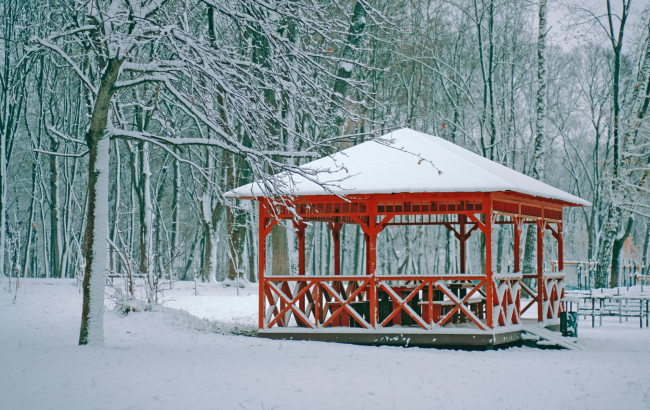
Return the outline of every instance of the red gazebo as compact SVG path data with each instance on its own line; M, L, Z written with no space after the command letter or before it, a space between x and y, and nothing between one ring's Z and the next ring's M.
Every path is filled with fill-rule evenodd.
M246 185L229 192L227 196L259 201L259 336L271 338L332 341L353 343L434 346L493 346L520 341L523 321L520 315L536 303L537 321L543 326L558 326L564 290L562 226L563 207L588 206L588 202L482 157L440 138L407 129L402 129L301 166L306 176L280 174L277 181L289 189L292 194L269 198L258 182ZM376 274L376 238L385 228L398 225L441 225L452 231L459 242L460 273L401 275L386 273ZM278 276L266 271L266 239L272 228L281 219L292 219L299 242L299 275ZM334 276L305 275L305 229L308 222L325 222L330 226L334 244ZM340 269L340 234L343 224L358 224L364 232L366 255L366 275L348 275ZM514 224L514 273L493 272L492 264L492 229L497 224ZM523 276L520 271L520 235L523 224L537 224L537 274ZM485 266L481 273L466 274L466 241L475 231L485 235ZM550 230L557 242L558 272L544 272L542 267L544 230ZM522 308L520 293L522 288L532 299ZM537 286L528 286L521 281L527 277ZM307 176L319 170L315 177Z

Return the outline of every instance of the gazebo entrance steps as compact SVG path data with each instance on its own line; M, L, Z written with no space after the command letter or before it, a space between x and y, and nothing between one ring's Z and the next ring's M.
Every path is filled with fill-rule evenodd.
M467 323L451 325L451 324L431 330L427 330L412 326L394 326L376 329L368 329L348 327L334 327L320 328L314 330L296 326L282 327L274 327L270 329L258 329L257 337L279 340L313 341L343 343L360 345L381 346L423 347L436 348L476 350L487 350L525 345L534 346L541 341L544 345L548 345L561 339L560 333L554 330L559 330L559 319L551 319L539 324L536 319L522 319L522 324L499 327L495 329L484 331L472 324Z

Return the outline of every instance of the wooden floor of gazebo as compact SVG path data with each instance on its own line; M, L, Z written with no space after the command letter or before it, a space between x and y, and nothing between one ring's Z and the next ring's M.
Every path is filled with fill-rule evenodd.
M560 324L559 319L547 321L540 325L536 318L521 319L522 325L514 325L501 327L490 331L481 331L477 327L454 325L449 325L433 330L423 330L419 328L397 326L383 329L379 331L371 329L333 327L321 329L317 332L300 327L278 327L258 330L258 337L279 340L296 340L343 343L373 346L423 347L459 349L484 350L516 346L521 346L525 341L521 334L526 332L523 325L543 327L550 330L559 331Z

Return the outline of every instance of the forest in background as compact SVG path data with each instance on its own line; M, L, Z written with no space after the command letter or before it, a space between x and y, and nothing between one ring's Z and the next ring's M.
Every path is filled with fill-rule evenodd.
M598 260L597 286L614 286L621 258L633 258L646 265L650 236L650 215L646 184L650 152L645 116L650 99L650 26L645 8L628 0L607 2L603 13L578 2L549 2L548 7L565 15L561 27L548 27L546 1L442 0L257 1L253 0L53 0L47 3L6 0L0 6L0 88L0 271L14 277L85 277L87 300L91 301L93 272L144 274L152 290L160 280L224 281L227 285L257 281L257 204L224 198L224 192L254 180L264 180L269 194L290 192L290 187L279 186L272 175L285 171L317 177L297 166L404 126L437 136L592 202L593 207L564 209L565 260ZM444 227L393 227L379 236L378 272L458 272L458 248L454 237ZM292 227L274 226L268 251L273 274L288 274L297 270L297 240ZM332 239L327 225L315 223L307 229L307 272L320 275L331 273ZM343 273L363 273L364 240L359 227L346 225L341 234ZM512 258L512 227L496 228L495 269L503 272ZM535 227L527 229L523 271L533 270ZM476 254L482 245L476 234L469 242L468 255ZM469 259L469 272L481 271L480 259ZM557 256L549 239L545 257L548 262Z

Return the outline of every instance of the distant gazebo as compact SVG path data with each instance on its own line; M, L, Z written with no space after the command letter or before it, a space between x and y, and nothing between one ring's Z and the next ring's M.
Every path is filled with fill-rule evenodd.
M280 339L320 340L364 344L383 344L433 346L492 346L518 342L523 328L522 314L537 302L536 326L557 326L559 314L564 308L563 246L562 235L563 207L589 206L588 202L482 157L443 139L408 129L402 129L301 166L307 171L320 171L315 177L318 183L299 175L279 174L278 181L291 189L291 195L269 198L258 181L230 191L227 196L259 201L259 336ZM398 275L390 272L376 273L376 238L385 228L399 225L441 225L453 232L459 242L460 273ZM293 219L299 244L299 275L275 276L266 271L266 238L279 219ZM305 274L305 230L307 222L325 222L330 226L334 244L334 275L318 276ZM344 223L359 225L364 232L366 255L366 275L348 275L340 269L340 232ZM514 224L514 272L492 272L492 229L497 224ZM531 222L537 225L537 274L522 275L520 271L520 238L522 226ZM466 274L466 241L474 231L485 234L485 274ZM543 268L543 239L545 230L549 230L557 241L558 272L545 272ZM525 306L520 306L521 289L533 299ZM525 278L534 279L529 287L521 280Z

